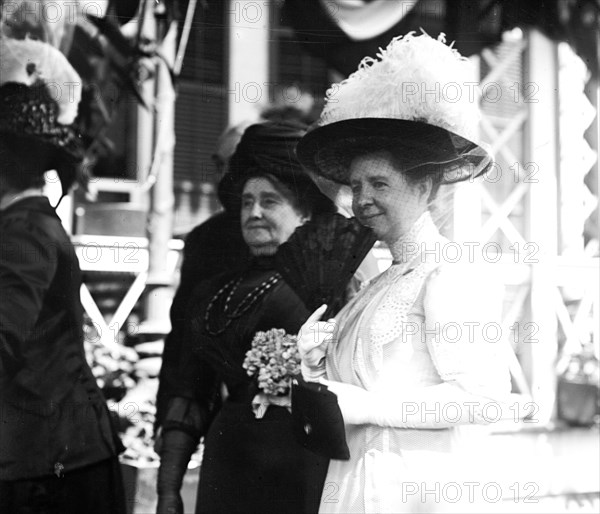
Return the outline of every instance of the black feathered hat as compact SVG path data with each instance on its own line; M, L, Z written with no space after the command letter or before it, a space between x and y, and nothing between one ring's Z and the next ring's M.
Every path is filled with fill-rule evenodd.
M268 121L249 126L244 132L228 164L228 171L219 183L218 192L219 198L225 209L234 214L239 213L242 189L249 178L266 174L272 175L290 189L302 207L308 207L313 214L337 211L334 203L322 193L301 165L296 155L296 146L306 132L306 125L297 121Z

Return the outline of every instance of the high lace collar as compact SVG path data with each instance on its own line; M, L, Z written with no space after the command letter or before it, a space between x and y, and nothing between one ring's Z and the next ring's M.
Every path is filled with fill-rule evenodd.
M437 228L432 220L430 212L427 210L417 219L409 230L389 246L393 259L393 265L399 266L403 269L407 269L412 261L419 255L425 242L431 239L433 235L438 234Z

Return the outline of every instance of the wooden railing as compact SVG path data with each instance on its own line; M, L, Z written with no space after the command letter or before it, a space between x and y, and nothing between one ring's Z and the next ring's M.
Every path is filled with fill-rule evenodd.
M112 274L123 274L123 278L134 276L133 281L120 301L116 309L110 314L102 313L91 293L86 283L82 284L81 291L81 298L84 309L96 327L103 343L108 347L112 347L118 344L118 333L123 327L127 319L147 288L148 284L148 239L139 237L128 237L89 235L73 236L73 241L82 271ZM174 239L169 243L168 270L174 278L174 287L183 247L183 241ZM164 309L170 309L167 304Z

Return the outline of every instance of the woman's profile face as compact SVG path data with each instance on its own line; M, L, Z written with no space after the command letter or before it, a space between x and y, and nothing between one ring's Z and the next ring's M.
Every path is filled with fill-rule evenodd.
M426 210L430 187L427 183L413 185L408 182L402 172L393 162L390 153L381 151L355 158L350 165L350 185L352 189L353 205L353 210L357 218L362 224L371 228L379 239L391 244L408 231L421 214Z
M298 226L302 225L305 220L301 213L297 211L290 201L281 194L268 179L261 177L248 179L243 189L241 208L241 225L243 237L253 255L267 255L275 253L277 247L288 239Z

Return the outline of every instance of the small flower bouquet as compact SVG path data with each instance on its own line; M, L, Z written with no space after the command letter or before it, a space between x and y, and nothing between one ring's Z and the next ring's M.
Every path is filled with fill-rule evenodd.
M260 331L255 334L250 349L246 354L243 366L247 371L248 375L257 377L258 387L263 391L254 397L252 404L255 415L259 419L263 417L269 405L276 405L285 407L291 410L291 379L300 372L300 357L297 347L297 337L288 334L282 329L272 329L265 332Z

